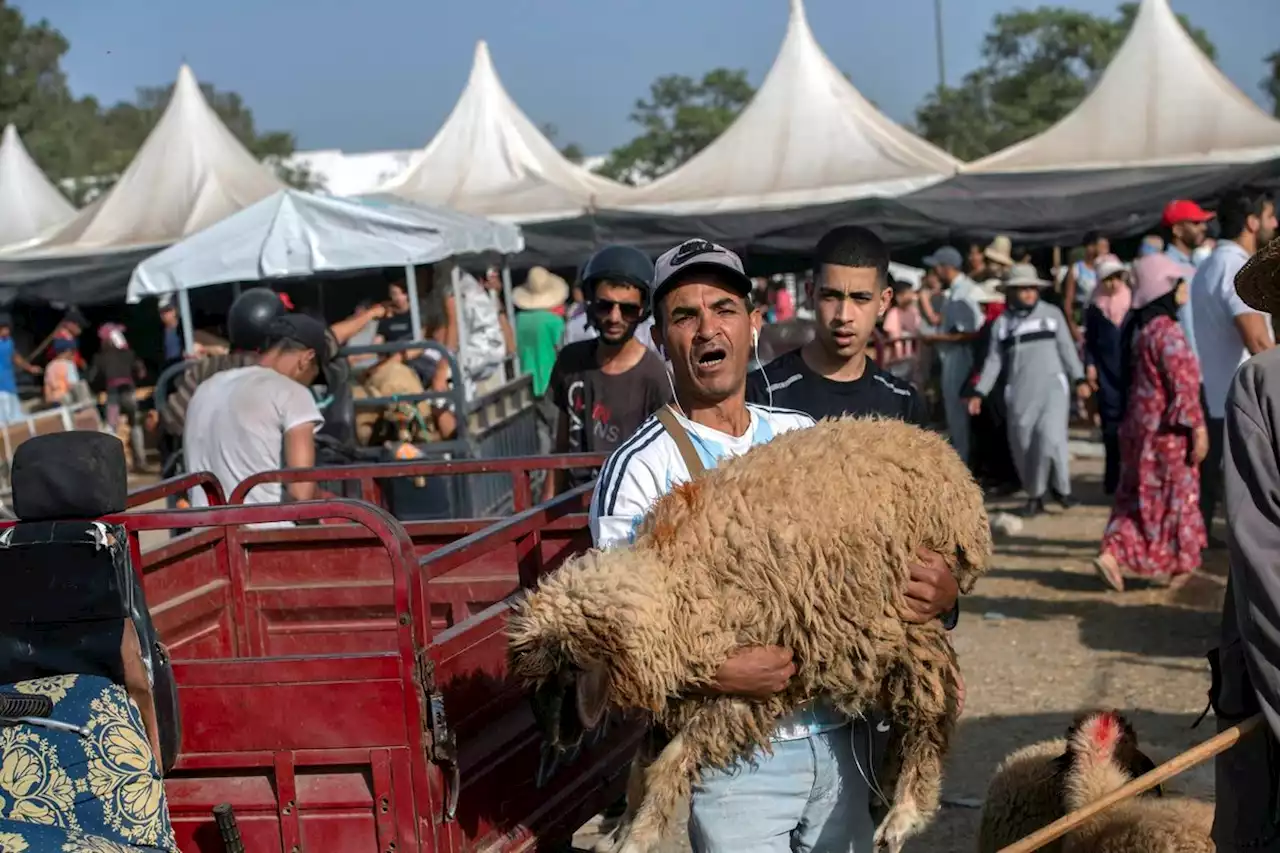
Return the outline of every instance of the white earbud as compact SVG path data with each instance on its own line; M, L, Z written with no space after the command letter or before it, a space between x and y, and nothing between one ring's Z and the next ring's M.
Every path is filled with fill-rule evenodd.
M758 350L759 340L759 330L753 328L752 335L752 344L753 348Z

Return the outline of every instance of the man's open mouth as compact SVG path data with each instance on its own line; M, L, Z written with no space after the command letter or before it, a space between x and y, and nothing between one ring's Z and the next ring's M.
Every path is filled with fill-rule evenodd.
M697 358L697 363L699 367L706 368L712 368L717 366L724 362L727 354L723 348L713 347L702 352Z

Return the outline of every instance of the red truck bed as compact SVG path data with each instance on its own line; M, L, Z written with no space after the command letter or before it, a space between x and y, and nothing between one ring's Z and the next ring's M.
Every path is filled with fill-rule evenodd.
M552 773L540 773L541 737L525 694L506 678L506 619L511 595L588 544L585 487L505 519L400 524L365 502L345 501L129 514L120 517L131 530L202 527L145 554L140 562L152 615L174 658L184 722L182 755L165 788L182 850L221 851L210 809L224 801L234 805L248 851L457 851L547 849L567 841L575 830L619 794L639 732L634 724L615 723ZM343 524L265 530L236 527L241 523L336 516ZM530 460L510 460L513 471L526 470Z

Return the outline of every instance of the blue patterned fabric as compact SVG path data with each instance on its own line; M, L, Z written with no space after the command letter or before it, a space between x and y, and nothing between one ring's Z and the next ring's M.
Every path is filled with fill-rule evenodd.
M54 702L52 719L80 727L81 732L68 732L35 725L0 726L0 853L173 853L177 851L159 766L152 753L140 714L123 687L101 677L63 675L0 686L2 691L49 696Z

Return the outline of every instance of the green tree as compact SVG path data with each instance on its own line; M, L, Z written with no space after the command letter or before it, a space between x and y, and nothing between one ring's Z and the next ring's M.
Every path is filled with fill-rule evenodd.
M559 129L554 123L544 122L539 129L548 140L558 147L559 153L574 164L581 164L585 158L585 154L579 143L573 142L562 145L558 143Z
M638 100L629 119L641 128L642 134L612 152L599 171L607 177L631 183L660 176L679 166L707 146L729 126L756 93L743 71L718 68L707 73L699 80L681 75L669 75L658 78L651 86L649 98Z
M1122 3L1113 19L1071 9L1049 6L997 14L982 46L982 65L968 74L958 86L939 88L929 95L916 112L917 129L928 139L963 160L975 159L1043 131L1070 112L1085 97L1114 56L1131 27L1138 10L1138 3ZM1185 16L1178 16L1183 26L1211 60L1217 52L1204 30L1192 26Z
M59 62L70 46L64 36L43 19L33 24L27 22L20 11L0 0L0 126L13 123L33 157L55 181L78 174L91 163L92 126L97 112L97 102L90 98L76 100L70 92Z
M1264 91L1271 97L1273 104L1273 114L1280 119L1280 49L1266 57L1269 74L1267 78L1263 80L1262 85Z

